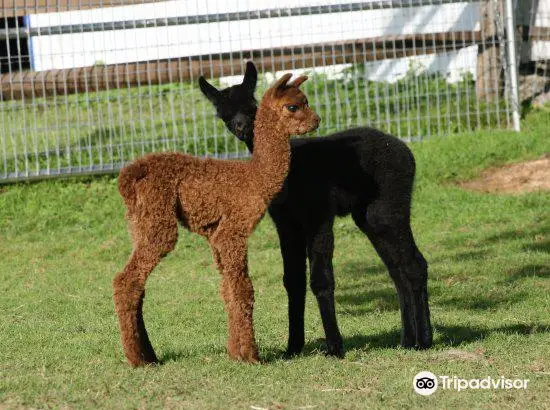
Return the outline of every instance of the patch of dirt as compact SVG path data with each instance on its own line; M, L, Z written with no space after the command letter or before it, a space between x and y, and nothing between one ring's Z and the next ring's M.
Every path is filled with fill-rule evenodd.
M543 191L550 191L550 153L546 153L543 157L536 160L529 161L508 165L498 168L492 168L487 170L478 178L472 180L458 183L462 188L475 191L491 193L507 193L516 194L524 192Z

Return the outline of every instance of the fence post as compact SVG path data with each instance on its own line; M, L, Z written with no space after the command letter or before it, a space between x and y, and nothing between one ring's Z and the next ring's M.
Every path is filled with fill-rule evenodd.
M483 0L480 4L480 19L481 41L478 48L476 75L476 95L478 99L484 100L490 103L498 101L498 97L502 91L501 73L502 75L501 64L500 46L498 39L498 33L496 21L498 17L495 12L494 0ZM501 0L495 0L500 3Z
M516 51L515 27L514 18L514 11L512 3L512 0L505 0L505 25L506 29L507 55L507 60L510 86L509 89L512 112L513 127L515 131L520 131L520 121L519 106L518 85L517 66Z

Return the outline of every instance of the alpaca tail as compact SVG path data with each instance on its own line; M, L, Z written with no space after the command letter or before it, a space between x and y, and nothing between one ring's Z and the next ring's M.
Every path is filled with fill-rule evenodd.
M124 167L119 174L118 183L118 188L120 193L123 198L126 205L131 209L135 205L136 199L136 193L135 186L136 182L146 176L147 172L147 168L145 164L137 162L135 162Z

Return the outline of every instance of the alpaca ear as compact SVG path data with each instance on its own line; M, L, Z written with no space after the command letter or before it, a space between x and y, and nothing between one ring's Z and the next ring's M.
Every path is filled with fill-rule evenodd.
M281 89L285 87L286 87L287 84L289 79L293 76L292 75L291 73L288 73L284 75L273 84L271 88L275 90Z
M243 80L242 85L244 85L251 94L253 94L255 90L257 82L257 70L253 62L249 61L248 61L246 65L246 68Z
M220 91L216 89L217 88L213 86L209 83L207 81L202 75L199 79L199 86L203 94L213 103L215 103L218 99L220 95Z
M308 79L308 76L302 75L295 79L290 85L297 88L304 82Z

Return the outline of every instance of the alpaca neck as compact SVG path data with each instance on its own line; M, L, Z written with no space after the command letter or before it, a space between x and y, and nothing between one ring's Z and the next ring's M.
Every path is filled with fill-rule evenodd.
M251 166L256 177L256 188L267 203L280 191L288 173L290 162L290 134L278 127L279 118L270 108L259 106L254 126L253 150L252 155Z
M249 130L243 141L246 145L250 153L253 153L254 149L254 126L253 128L250 132ZM255 119L257 115L258 108L255 108L252 118Z

